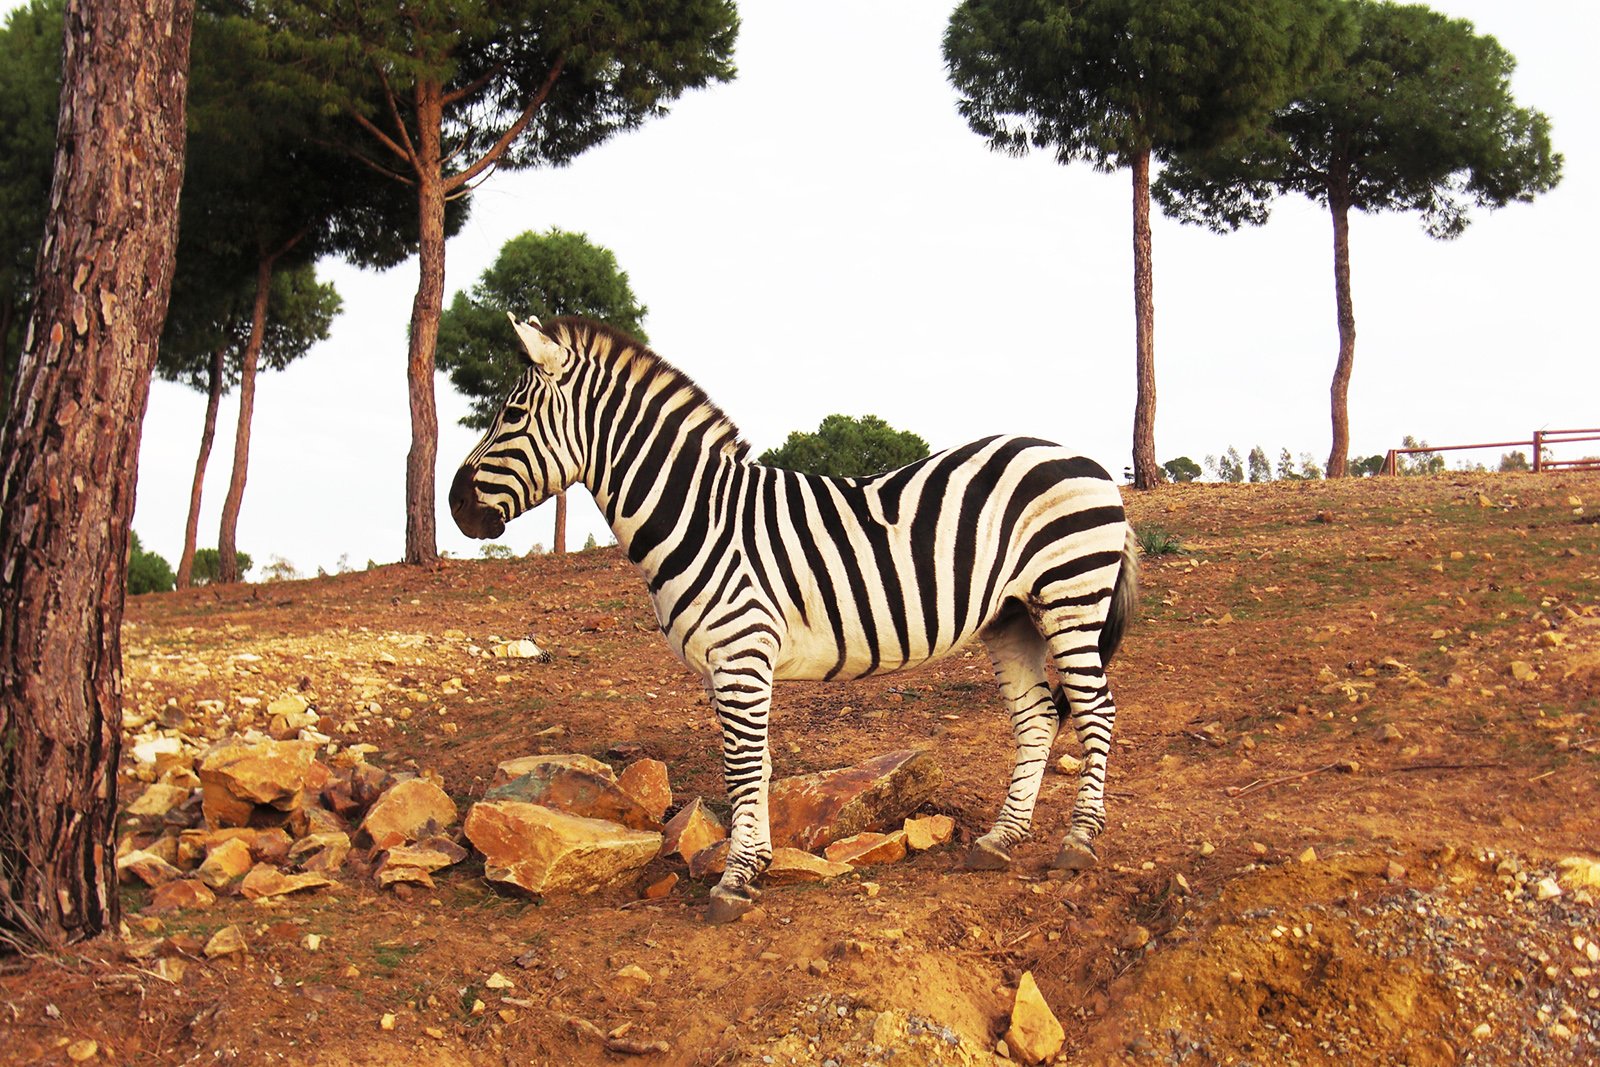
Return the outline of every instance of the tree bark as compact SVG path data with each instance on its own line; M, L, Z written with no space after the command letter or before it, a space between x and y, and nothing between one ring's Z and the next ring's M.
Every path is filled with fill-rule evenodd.
M19 361L16 408L4 431L0 480L0 939L62 945L116 927L119 915L114 838L122 692L120 639L140 431L170 289L183 163L188 62L194 0L69 0L65 13L62 90L49 218L36 267L36 294Z
M1348 397L1355 350L1356 330L1350 280L1348 219L1350 207L1349 193L1341 177L1330 183L1329 202L1333 222L1334 242L1334 268L1339 346L1338 357L1330 391L1331 402L1332 444L1326 470L1327 478L1347 477L1349 449Z
M184 545L177 572L176 586L179 590L191 587L203 485L213 441L225 374L226 349L220 345L214 352L209 370L207 405L191 491Z
M11 368L9 335L16 312L15 299L7 298L0 302L0 426L3 424L9 413L13 380Z
M230 483L221 516L218 546L218 583L233 583L240 580L236 542L237 524L247 477L256 380L260 354L264 341L272 276L277 254L262 256L258 262L257 284L252 313L251 330L241 363L240 398Z
M1132 160L1134 297L1136 328L1136 371L1137 387L1133 435L1133 484L1136 489L1149 489L1165 480L1156 458L1154 435L1156 388L1154 364L1154 320L1152 250L1150 212L1150 150L1142 149Z
M437 561L435 480L438 428L434 375L434 357L445 282L445 193L440 146L442 113L441 86L433 83L420 83L415 93L418 131L416 147L419 223L419 283L412 310L408 359L408 386L412 423L412 441L406 464L406 534L405 563L431 565Z
M556 494L552 552L557 555L564 555L566 551L567 505L567 497L565 492Z

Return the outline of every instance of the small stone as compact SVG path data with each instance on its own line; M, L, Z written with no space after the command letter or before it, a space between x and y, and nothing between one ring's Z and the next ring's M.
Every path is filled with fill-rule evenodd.
M249 845L241 838L230 838L211 848L197 871L197 875L202 882L214 889L220 888L242 877L252 869L254 861Z
M653 978L647 971L635 964L629 964L617 970L612 977L612 985L626 995L636 996L641 993L653 983Z
M386 1031L394 1031L396 1024L396 1015L393 1013L384 1013L380 1018L379 1023L380 1029Z
M159 817L188 800L191 790L187 787L160 782L151 785L131 804L125 810L125 814L138 816Z
M269 864L257 864L244 878L239 887L241 895L252 901L281 896L300 891L334 884L329 878L317 873L308 873L285 875Z
M1382 726L1378 733L1378 740L1382 742L1396 742L1403 739L1403 735L1399 728L1392 723L1387 723Z
M1511 661L1509 668L1510 675L1518 682L1532 682L1538 679L1538 674L1531 665L1524 661Z
M1299 854L1298 861L1303 864L1308 864L1316 862L1318 857L1314 846L1309 846Z
M830 970L830 966L826 960L821 958L816 958L809 961L806 968L808 973L814 976L822 977L827 975Z
M180 879L162 885L156 888L152 895L150 905L144 910L153 913L162 913L191 908L202 908L214 905L216 898L211 889L197 879Z
M1389 860L1386 866L1385 877L1390 881L1397 881L1405 878L1407 871L1405 867L1394 860Z
M769 885L783 885L827 880L848 873L853 869L850 864L833 862L808 852L793 848L780 847L774 849L772 859L764 877L765 883Z
M229 925L215 932L202 949L204 954L209 960L248 951L247 941L237 925Z
M1268 846L1262 842L1254 841L1250 843L1250 849L1252 853L1258 856L1264 856L1268 854L1269 850Z
M514 988L515 984L513 980L510 979L500 972L496 971L491 974L485 981L485 987L492 990L502 990Z
M68 1058L74 1062L85 1062L93 1058L98 1054L99 1048L98 1043L92 1039L80 1039L70 1043L67 1047L66 1052Z
M323 939L322 935L315 933L307 933L301 942L302 947L311 952L316 952L320 950Z
M662 899L669 895L680 879L675 872L669 872L668 874L645 887L642 898L654 900Z
M533 659L542 663L550 661L551 657L549 653L542 649L534 642L528 639L522 639L514 641L504 642L494 647L493 654L496 658L527 659Z
M1562 895L1563 889L1554 877L1545 877L1538 882L1535 890L1536 898L1541 901L1549 900Z
M621 791L631 797L659 823L672 801L667 765L656 759L640 759L627 766L617 778L616 784Z
M676 854L686 861L702 850L727 837L726 830L700 797L687 804L664 827L663 853L670 855Z
M1492 1032L1491 1026L1487 1022L1478 1024L1472 1032L1473 1039L1484 1040L1491 1036Z
M1125 934L1119 943L1121 948L1132 951L1144 948L1151 941L1151 932L1146 928L1139 925L1133 925Z
M1060 1052L1065 1040L1064 1029L1042 996L1030 970L1022 974L1014 1000L1009 1027L1004 1035L1004 1041L1013 1057L1026 1064L1039 1064L1051 1060Z
M929 816L908 818L903 823L906 847L913 851L924 851L948 843L954 836L954 819L947 815L938 814Z
M1573 890L1590 889L1600 889L1600 862L1582 856L1573 856L1562 859L1558 864L1560 882L1566 887Z
M385 792L373 805L362 824L362 828L369 834L376 849L387 849L427 836L455 823L457 816L455 802L437 784L425 778L417 778L398 783Z
M907 850L906 832L901 830L890 834L867 832L851 836L829 844L823 852L829 861L859 866L897 862L905 857Z
M1208 857L1216 851L1214 845L1208 841L1202 841L1197 850L1198 855L1202 857Z
M1054 765L1057 771L1063 774L1076 776L1081 772L1084 765L1084 761L1069 753L1065 753L1055 761Z
M181 871L161 857L145 850L136 850L116 859L116 868L120 874L135 877L148 886L155 887L179 879L183 876Z

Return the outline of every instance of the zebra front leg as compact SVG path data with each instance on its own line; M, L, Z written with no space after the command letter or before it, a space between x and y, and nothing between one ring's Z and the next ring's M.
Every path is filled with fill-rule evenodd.
M714 923L732 922L751 908L759 894L752 883L769 866L772 856L768 804L771 761L768 745L768 723L771 694L771 661L762 652L752 652L713 669L710 688L721 730L724 776L731 807L730 844L725 870L718 885L712 888L708 920Z
M1097 631L1085 630L1081 618L1065 617L1052 630L1049 647L1062 676L1058 699L1062 718L1070 717L1075 734L1085 753L1069 830L1052 864L1055 869L1078 871L1090 868L1099 861L1092 843L1105 828L1104 789L1116 711L1099 650Z
M1026 613L1016 613L992 624L980 635L991 656L998 683L1008 703L1015 746L1015 758L1006 799L992 829L972 843L963 865L970 869L1004 869L1011 861L1011 848L1028 834L1051 747L1060 722L1044 669L1045 642Z

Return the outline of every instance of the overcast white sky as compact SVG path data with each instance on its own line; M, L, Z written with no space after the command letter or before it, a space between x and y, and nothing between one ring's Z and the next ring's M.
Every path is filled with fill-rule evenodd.
M666 117L587 153L567 169L497 174L478 192L469 227L448 246L448 293L470 286L511 236L557 225L612 248L644 304L653 347L704 385L759 451L835 412L878 415L942 448L993 432L1023 432L1061 441L1119 473L1128 464L1134 396L1129 178L1034 155L1021 160L993 154L957 115L939 50L951 3L757 0L742 3L736 81L685 96ZM1517 56L1516 99L1549 115L1566 174L1557 190L1533 203L1481 214L1456 242L1430 240L1411 215L1353 217L1351 242L1358 343L1350 406L1353 453L1383 452L1409 433L1437 444L1527 439L1536 428L1600 427L1600 368L1592 316L1597 285L1600 6L1581 0L1435 0L1434 8L1470 20ZM1158 458L1281 447L1325 461L1330 439L1328 390L1336 348L1329 216L1310 201L1284 199L1266 227L1226 236L1154 219ZM403 477L410 432L405 383L405 329L416 281L415 260L381 275L325 264L346 303L330 340L285 372L261 376L238 544L261 562L281 554L303 571L396 560L403 552ZM177 561L204 404L201 394L157 380L145 422L135 525L145 545ZM455 423L467 407L440 375L439 547L460 556L480 549L456 531L443 501L452 473L476 437ZM200 544L213 544L230 465L235 404L225 399L205 491ZM503 541L519 551L551 539L550 504L510 525ZM570 545L611 537L581 487L575 494Z

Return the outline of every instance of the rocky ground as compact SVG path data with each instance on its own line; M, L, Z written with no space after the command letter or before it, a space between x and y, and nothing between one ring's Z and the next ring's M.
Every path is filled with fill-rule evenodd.
M778 776L806 775L920 747L939 768L935 789L909 798L915 818L948 815L954 840L766 892L757 910L730 927L706 924L706 888L680 851L577 886L507 884L509 865L463 829L514 757L585 756L582 793L643 835L691 807L724 819L717 739L701 689L661 643L639 578L614 549L523 561L468 562L135 599L127 612L123 932L60 957L0 961L0 1063L315 1063L995 1064L1037 1057L1023 1022L1046 1009L1062 1028L1057 1063L1590 1064L1600 1051L1600 524L1600 475L1458 477L1173 488L1128 497L1135 525L1172 534L1184 551L1145 558L1143 615L1111 672L1121 709L1100 867L1067 879L1046 870L1070 811L1073 777L1050 774L1033 839L1004 874L959 870L963 845L988 825L1004 789L1009 756L1003 713L981 649L921 673L846 684L780 686L773 729ZM247 751L283 754L294 787L279 793L243 764ZM402 784L416 806L374 817Z

